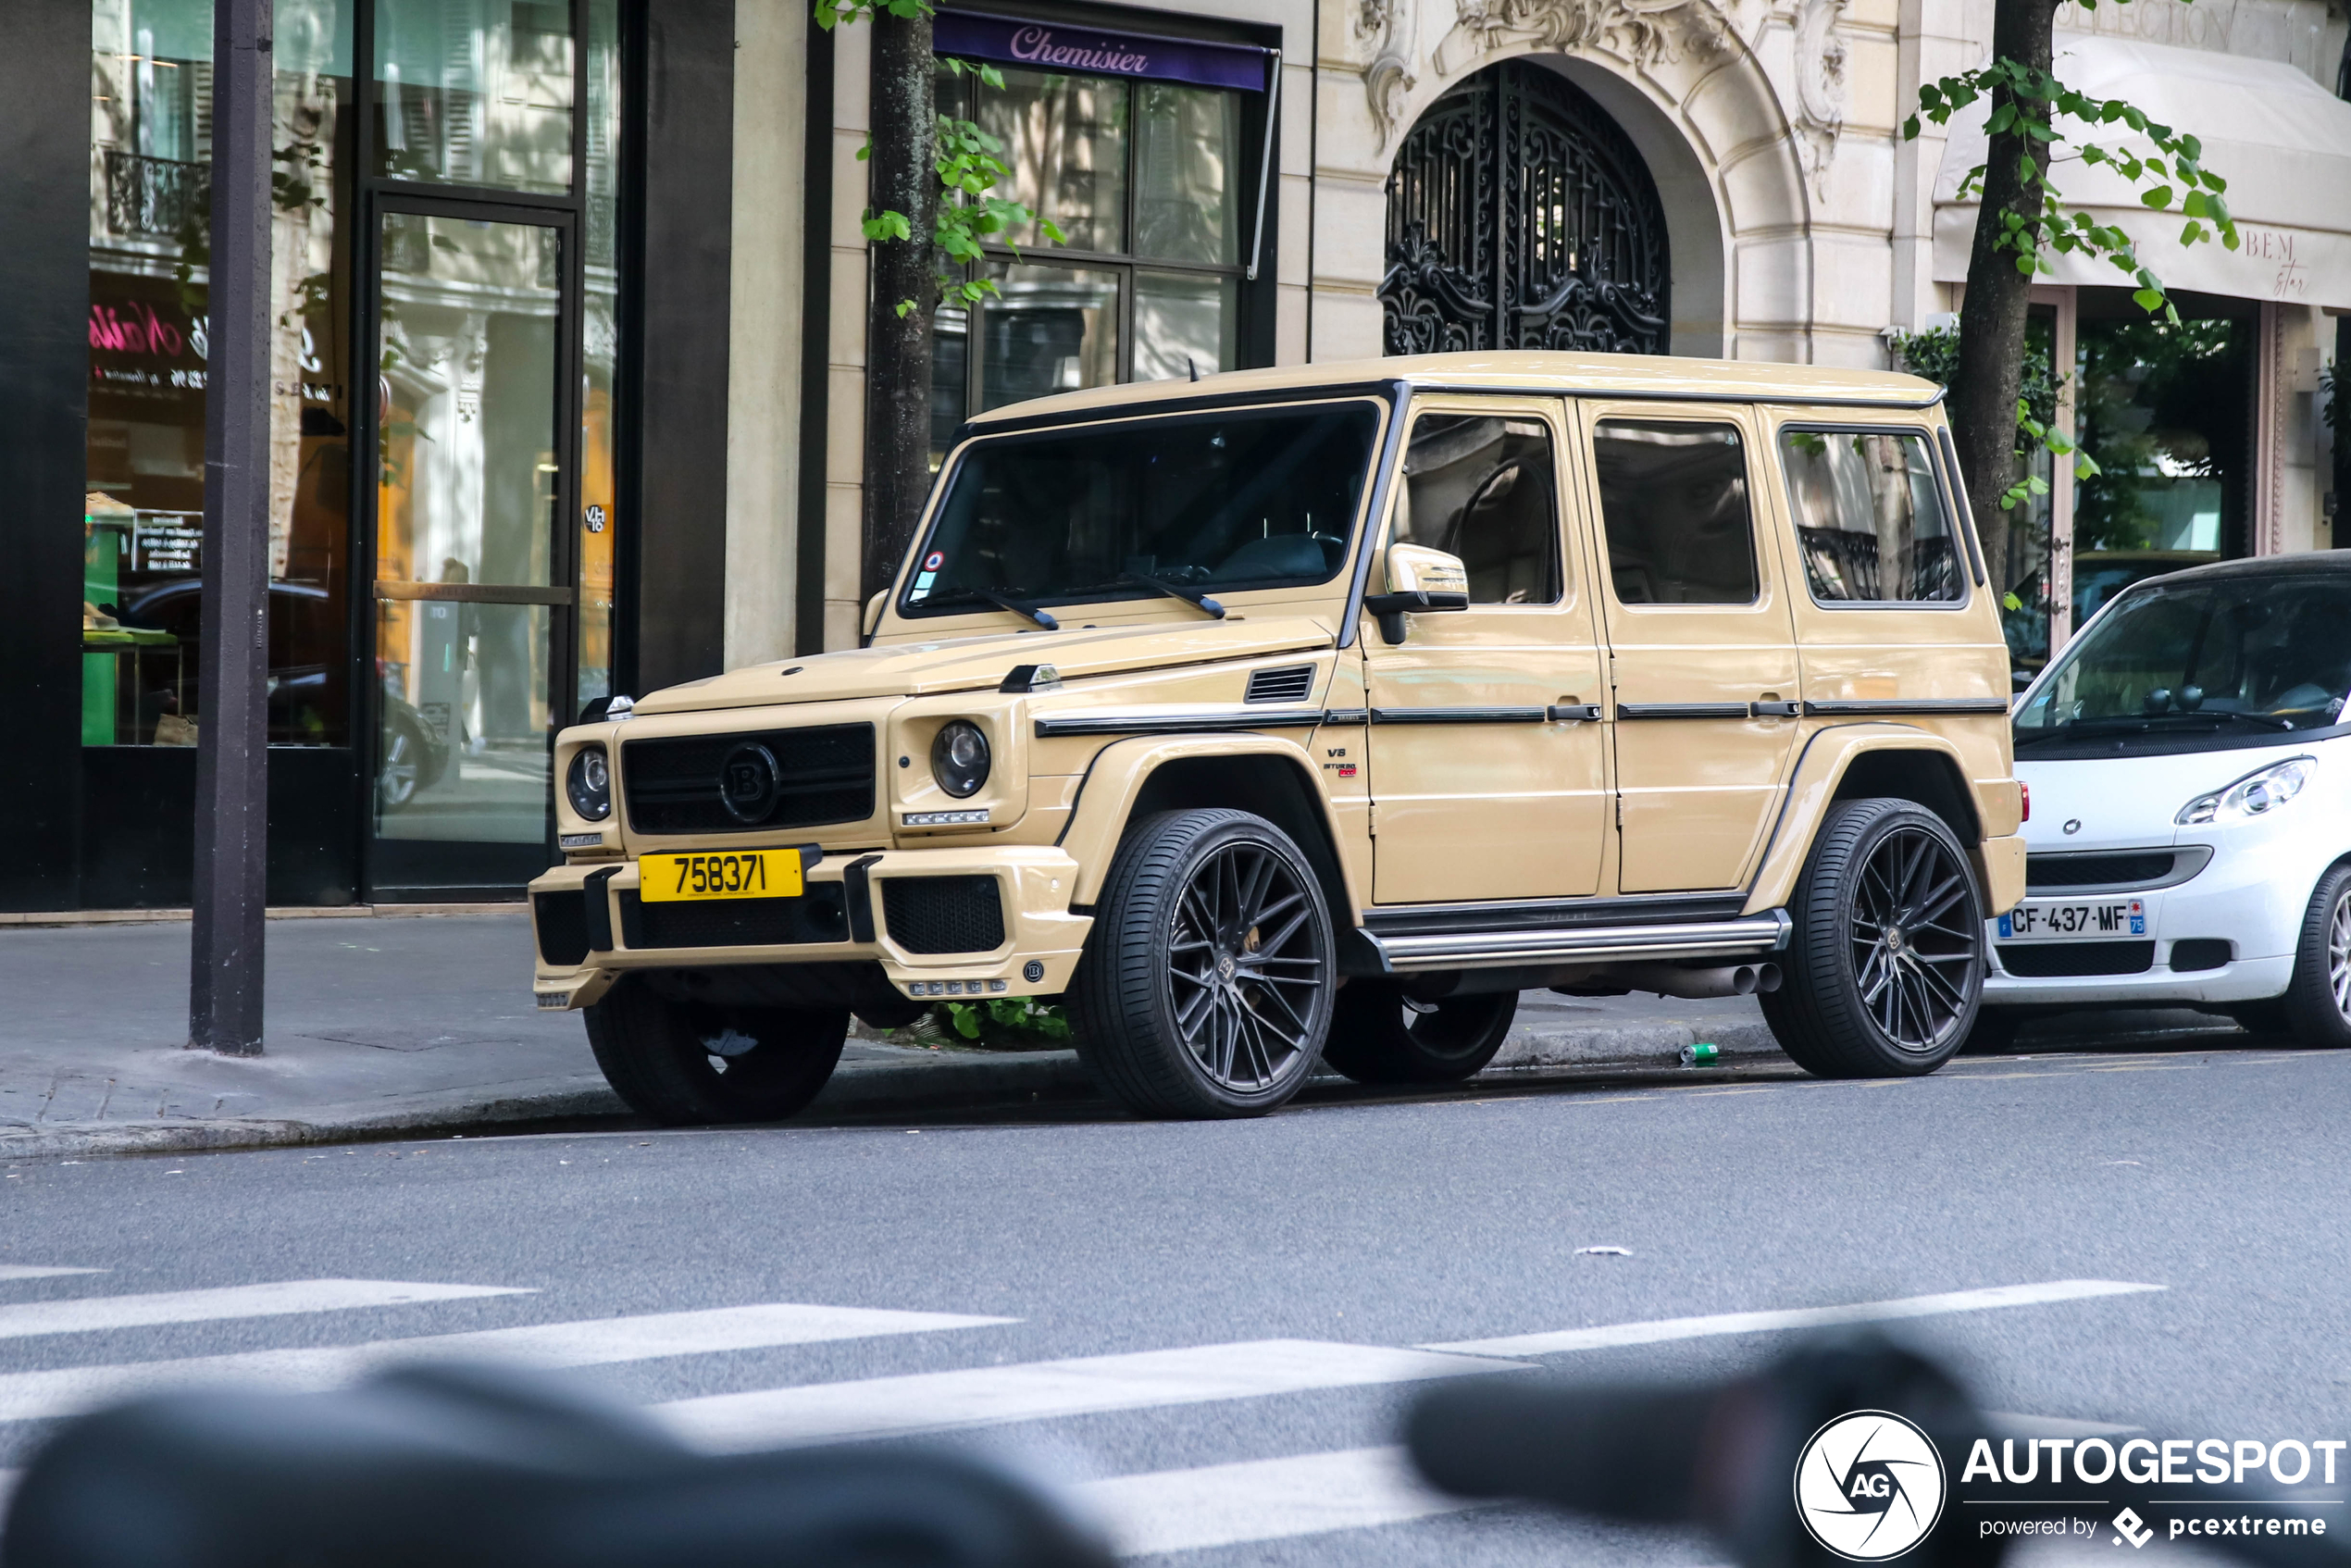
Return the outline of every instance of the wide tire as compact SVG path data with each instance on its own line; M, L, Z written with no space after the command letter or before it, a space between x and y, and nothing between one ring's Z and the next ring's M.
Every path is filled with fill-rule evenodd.
M1323 1059L1332 1068L1359 1082L1370 1084L1438 1084L1462 1081L1484 1069L1502 1047L1514 1018L1518 996L1509 991L1445 999L1433 1002L1414 1002L1394 983L1357 978L1339 990Z
M637 1113L667 1126L693 1126L777 1121L802 1111L826 1085L843 1050L850 1020L848 1009L801 1010L712 1007L662 998L633 977L622 978L602 1001L585 1011L592 1052L613 1089Z
M1842 1078L1911 1076L1934 1072L1968 1039L1978 1013L1985 962L1982 901L1965 851L1940 817L1905 800L1876 798L1835 803L1820 828L1789 910L1794 922L1780 989L1760 998L1766 1020L1785 1052L1813 1076Z
M2335 865L2321 877L2306 910L2291 979L2273 1014L2295 1044L2310 1048L2351 1048L2351 863Z
M1156 815L1132 827L1113 860L1071 996L1077 1052L1106 1090L1137 1114L1152 1117L1227 1118L1264 1114L1285 1103L1305 1081L1324 1048L1337 983L1333 933L1320 885L1303 853L1277 827L1253 815L1225 808Z

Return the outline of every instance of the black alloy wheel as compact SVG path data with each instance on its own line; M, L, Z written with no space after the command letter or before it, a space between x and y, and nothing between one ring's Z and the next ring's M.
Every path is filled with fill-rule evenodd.
M1328 1028L1336 980L1333 938L1321 888L1300 850L1273 824L1245 812L1210 809L1162 814L1132 828L1113 864L1073 996L1078 1051L1113 1095L1141 1115L1225 1117L1262 1114L1287 1101L1312 1072Z
M625 977L597 1003L586 1009L586 1026L594 1057L614 1090L636 1112L667 1126L776 1121L805 1108L828 1081L845 1043L851 1014L844 1009L722 1008L663 998L638 977Z
M1339 993L1323 1059L1330 1067L1359 1082L1370 1084L1430 1084L1458 1082L1473 1076L1489 1064L1508 1037L1519 999L1514 990L1416 1001L1396 983L1359 978L1350 981Z
M1973 872L1957 839L1939 816L1906 800L1879 798L1836 803L1819 831L1790 911L1794 923L1781 989L1761 998L1766 1018L1785 1052L1811 1074L1834 1077L1903 1076L1930 1073L1957 1052L1975 1025L1984 970L1984 922Z

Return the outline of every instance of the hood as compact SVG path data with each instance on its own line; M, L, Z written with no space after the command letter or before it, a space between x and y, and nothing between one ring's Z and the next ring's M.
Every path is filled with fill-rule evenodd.
M992 690L1019 664L1051 665L1064 680L1247 658L1331 645L1334 632L1321 621L1300 616L1254 619L1237 616L1225 619L1032 633L1001 633L942 641L902 641L752 666L664 689L637 702L636 714L673 714L754 705Z
M2035 762L2020 757L2014 772L2031 791L2031 819L2021 829L2030 852L2074 852L2169 845L2181 839L2208 842L2212 828L2182 828L2173 818L2190 800L2222 788L2239 778L2297 754L2317 755L2331 768L2345 760L2325 745L2299 741L2270 746L2162 755L2124 756ZM2069 821L2081 825L2072 835L2063 830Z

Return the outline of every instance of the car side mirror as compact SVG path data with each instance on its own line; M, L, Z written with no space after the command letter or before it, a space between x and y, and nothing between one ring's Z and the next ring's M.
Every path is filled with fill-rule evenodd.
M1387 550L1387 592L1364 596L1363 608L1376 618L1384 641L1392 647L1406 641L1406 614L1467 610L1469 603L1466 566L1459 557L1425 546L1395 543Z
M865 606L861 621L861 636L868 640L875 634L883 614L889 591L885 590L877 592L869 598Z

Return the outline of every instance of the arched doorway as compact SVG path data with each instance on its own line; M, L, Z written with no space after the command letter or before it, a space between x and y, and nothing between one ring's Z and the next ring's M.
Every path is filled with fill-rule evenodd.
M1381 286L1385 352L1393 355L1463 350L1533 349L1663 354L1669 350L1671 265L1665 216L1654 180L1633 143L1592 98L1556 73L1521 58L1479 70L1444 93L1405 136L1387 184L1387 268Z

